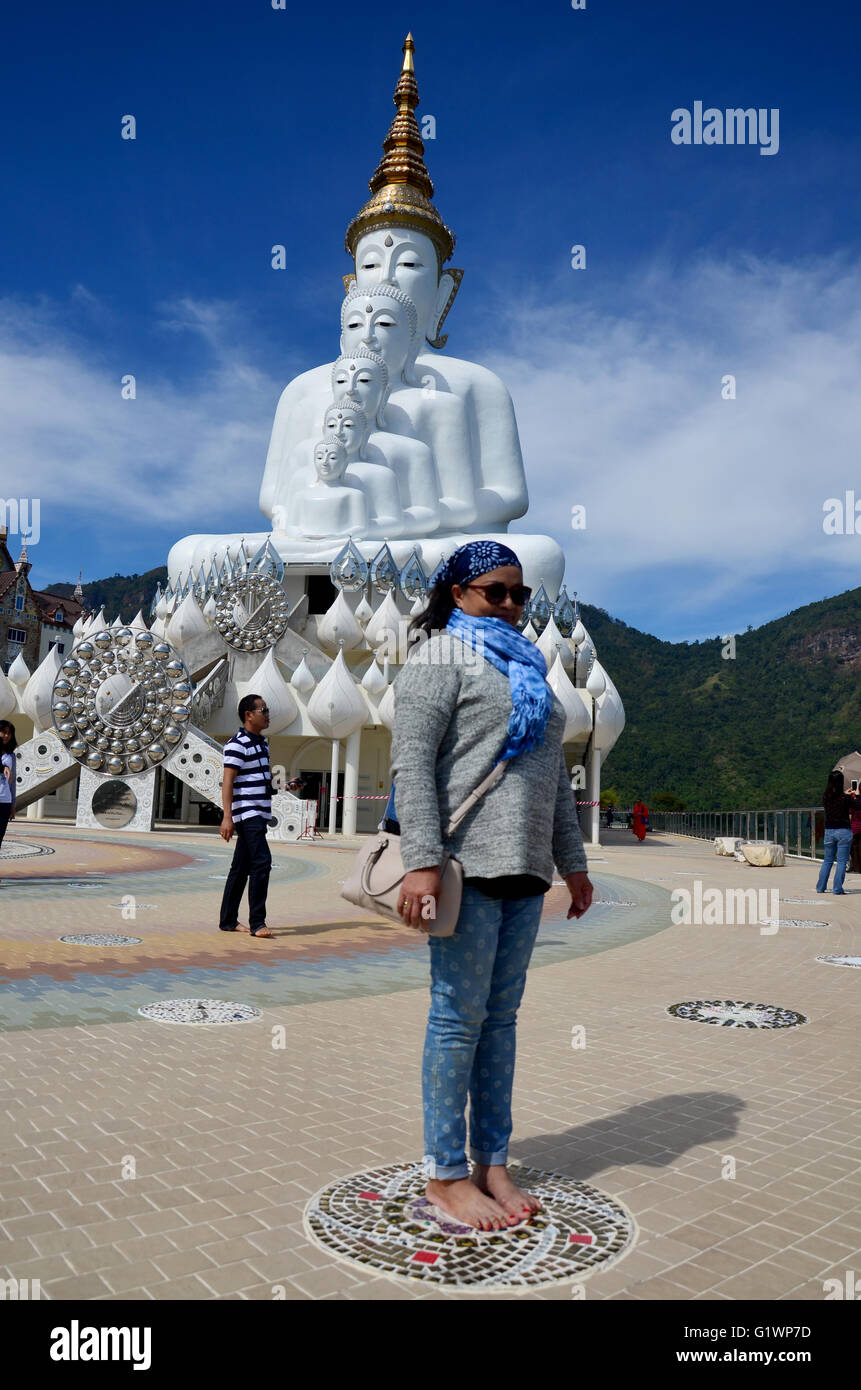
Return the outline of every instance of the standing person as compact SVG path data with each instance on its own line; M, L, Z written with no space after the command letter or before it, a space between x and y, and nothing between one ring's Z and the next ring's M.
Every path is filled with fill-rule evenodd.
M396 681L392 760L404 868L398 908L406 924L421 931L430 925L421 914L439 898L442 851L447 848L463 865L464 889L456 931L448 938L430 937L431 1001L422 1068L427 1199L459 1222L482 1229L500 1229L539 1209L539 1200L516 1186L507 1172L515 1050L515 1021L554 861L572 896L567 917L582 917L593 897L575 803L562 751L565 712L547 684L544 656L516 627L529 594L516 553L504 545L482 540L463 545L434 572L428 605L411 626L431 635L406 662ZM449 837L444 832L453 813L500 761L506 770ZM465 1152L467 1097L472 1174ZM385 814L391 824L396 809L391 798Z
M605 816L606 828L609 829L612 827L614 815L613 808L608 806L605 811Z
M648 822L648 808L640 799L633 807L633 832L641 843L645 838Z
M0 723L0 848L2 845L8 823L15 818L16 790L16 764L15 751L17 743L14 725L3 719Z
M822 801L825 812L824 858L816 886L817 893L826 893L831 869L836 860L833 894L844 895L843 883L853 838L851 827L851 814L859 799L844 791L843 773L835 769L829 775Z
M269 710L261 696L248 695L239 702L238 713L242 726L223 749L224 768L222 788L223 814L220 835L229 843L235 829L237 841L221 904L220 931L249 931L252 936L271 938L273 934L266 925L266 899L272 859L265 834L271 813L271 773L268 744L262 736L269 723ZM240 925L237 920L239 907L247 883L249 896L249 928Z

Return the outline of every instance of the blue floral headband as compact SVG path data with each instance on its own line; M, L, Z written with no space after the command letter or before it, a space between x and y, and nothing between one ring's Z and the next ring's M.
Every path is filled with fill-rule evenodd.
M521 566L518 556L509 547L493 541L478 540L461 545L453 554L439 564L431 577L431 586L439 584L447 588L453 584L464 585L480 575L503 566Z

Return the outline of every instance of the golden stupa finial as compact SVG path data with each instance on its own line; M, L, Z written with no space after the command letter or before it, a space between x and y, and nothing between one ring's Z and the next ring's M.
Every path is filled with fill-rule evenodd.
M455 239L432 203L434 187L424 161L424 148L415 114L419 99L414 63L415 46L412 34L408 33L403 45L404 58L393 98L396 113L383 144L384 156L368 184L372 195L347 228L345 248L353 256L360 237L367 232L386 226L409 226L429 237L436 246L441 266L453 253Z

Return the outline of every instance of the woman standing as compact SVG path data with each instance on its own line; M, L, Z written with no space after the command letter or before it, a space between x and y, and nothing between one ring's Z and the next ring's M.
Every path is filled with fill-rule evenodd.
M17 744L14 727L9 721L3 720L0 723L0 846L1 848L9 820L15 818L16 784L16 764L15 751Z
M645 838L648 819L648 808L642 801L638 801L633 808L633 832L641 843Z
M461 547L435 571L427 607L412 625L430 637L411 656L396 680L392 759L405 874L398 906L404 921L417 930L429 927L421 911L439 898L442 851L447 848L464 866L464 892L455 935L430 939L431 1001L422 1068L427 1199L456 1220L481 1229L499 1228L522 1219L541 1205L532 1195L517 1188L506 1170L515 1054L515 1020L554 862L570 891L569 918L583 916L593 899L575 804L562 753L564 711L547 684L545 658L516 628L529 595L516 554L505 545L477 540ZM506 765L503 774L447 838L443 830L456 809L500 761ZM467 1098L472 1174L465 1152Z
M844 773L834 769L829 775L822 801L825 812L824 858L816 886L817 893L826 893L830 871L836 860L833 894L844 895L843 883L852 842L851 818L853 810L858 802L858 798L844 792Z

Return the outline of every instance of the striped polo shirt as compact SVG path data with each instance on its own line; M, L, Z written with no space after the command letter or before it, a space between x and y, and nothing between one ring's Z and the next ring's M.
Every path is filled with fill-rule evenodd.
M224 745L223 754L224 766L235 768L237 772L232 791L231 815L235 824L258 815L267 818L271 817L270 764L268 743L265 739L242 728Z

